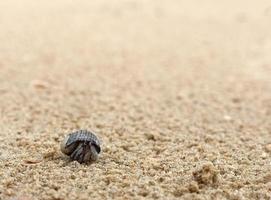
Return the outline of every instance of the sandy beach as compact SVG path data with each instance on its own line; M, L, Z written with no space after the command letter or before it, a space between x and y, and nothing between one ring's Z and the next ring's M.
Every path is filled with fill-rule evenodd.
M248 199L271 199L271 23L271 1L220 0L192 1L132 0L106 1L68 0L44 1L29 0L21 1L0 1L0 200L24 200L151 199L185 199L190 200L221 199L241 200ZM60 143L67 134L78 129L87 129L95 131L100 139L102 151L97 162L90 164L81 164L60 153Z

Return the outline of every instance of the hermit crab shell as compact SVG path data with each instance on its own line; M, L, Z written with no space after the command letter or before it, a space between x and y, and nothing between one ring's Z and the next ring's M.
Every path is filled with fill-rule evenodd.
M80 163L86 163L90 161L94 161L98 159L98 155L101 151L100 142L96 135L92 132L85 130L81 130L71 133L65 137L60 147L62 152L63 153L69 156L72 160L76 160Z

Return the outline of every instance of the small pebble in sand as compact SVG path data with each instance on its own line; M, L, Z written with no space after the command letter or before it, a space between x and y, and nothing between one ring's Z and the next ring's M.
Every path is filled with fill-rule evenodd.
M271 142L269 145L268 143L265 147L265 149L267 152L271 152Z
M33 82L32 80L30 84L33 88L38 89L45 89L49 87L47 86L49 86L47 82L40 80L33 80Z
M101 152L100 143L96 135L92 132L85 130L78 130L80 131L73 132L66 136L61 144L61 152L69 156L73 160L79 161L77 162L81 163L86 163L90 161L94 161L98 159L98 154Z
M223 117L225 121L232 121L232 117L228 115L224 115L224 117Z

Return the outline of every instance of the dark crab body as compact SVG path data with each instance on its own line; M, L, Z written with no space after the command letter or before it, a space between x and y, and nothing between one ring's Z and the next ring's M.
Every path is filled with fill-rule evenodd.
M86 163L90 161L94 161L98 159L98 154L101 152L100 143L96 135L92 132L85 130L78 130L80 131L73 132L66 136L61 144L61 151L65 154L69 156L72 160L76 160L80 163L86 162L84 163Z

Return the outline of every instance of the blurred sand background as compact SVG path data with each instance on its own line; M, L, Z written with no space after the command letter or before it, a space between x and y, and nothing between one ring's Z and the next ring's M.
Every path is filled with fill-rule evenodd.
M170 1L154 0L71 1L1 0L0 5L0 188L0 199L26 200L43 199L49 200L76 199L263 199L271 199L271 1L223 0L218 1L212 0L174 0ZM102 153L98 161L91 165L82 165L71 161L59 152L59 143L68 132L82 128L93 129L102 140Z

